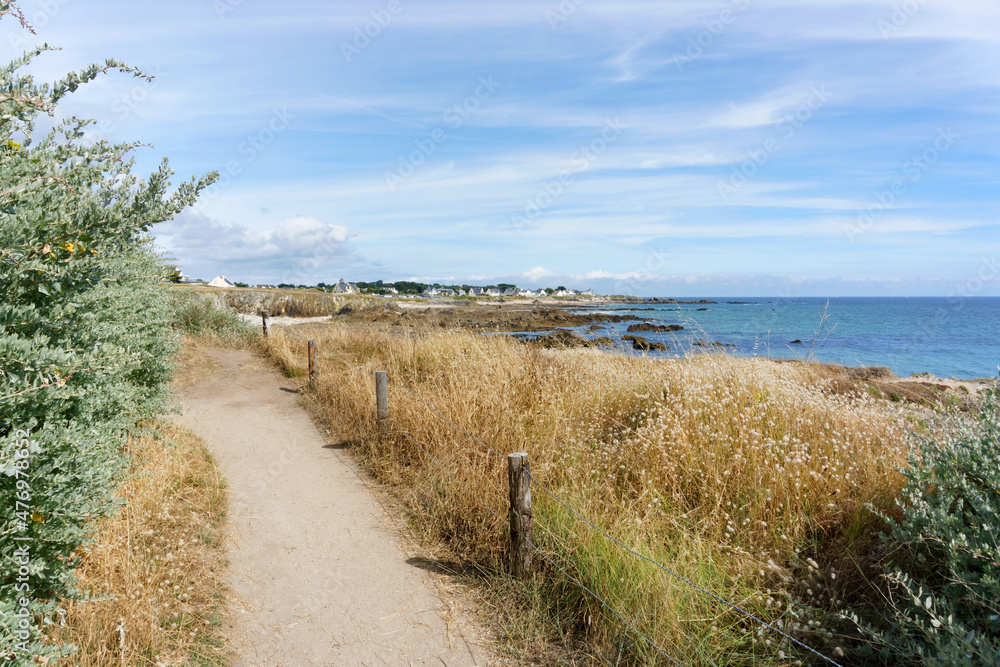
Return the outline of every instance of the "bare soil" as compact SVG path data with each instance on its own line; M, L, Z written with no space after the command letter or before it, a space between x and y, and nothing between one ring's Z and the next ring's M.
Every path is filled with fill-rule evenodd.
M424 565L429 561L406 551L398 522L372 492L373 482L355 465L336 438L324 437L298 403L296 388L248 351L204 349L211 372L180 387L184 413L176 420L205 439L228 480L230 494L228 583L232 593L227 629L240 666L280 667L366 665L429 665L455 667L491 664L484 633L466 596L454 594L445 576Z

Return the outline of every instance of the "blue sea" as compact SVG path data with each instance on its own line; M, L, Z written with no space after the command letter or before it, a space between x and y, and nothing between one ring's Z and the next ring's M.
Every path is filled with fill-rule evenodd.
M797 298L707 297L714 304L635 304L608 306L592 312L631 314L651 323L683 325L684 330L670 333L634 332L648 340L671 344L670 351L648 353L653 355L676 354L723 348L694 346L695 341L718 342L737 355L806 359L845 365L887 366L901 377L928 371L939 377L976 378L997 377L1000 360L1000 297L885 297ZM631 323L608 323L608 329L595 331L587 337L608 335L619 340Z

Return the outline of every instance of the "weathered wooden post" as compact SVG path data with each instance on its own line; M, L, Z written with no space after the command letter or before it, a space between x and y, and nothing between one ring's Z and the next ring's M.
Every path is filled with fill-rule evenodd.
M266 311L261 311L263 336L266 337L268 336L268 315Z
M308 378L310 382L314 381L318 373L316 365L316 346L315 341L310 339L308 342Z
M523 579L531 576L533 534L533 518L530 489L530 469L527 453L513 453L508 455L508 471L510 510L510 559L511 575Z
M384 428L388 419L387 371L375 371L376 398L377 418L377 423L380 428Z

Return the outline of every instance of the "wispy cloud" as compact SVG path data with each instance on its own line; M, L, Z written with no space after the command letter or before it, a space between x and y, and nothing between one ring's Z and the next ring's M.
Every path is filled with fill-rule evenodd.
M435 0L405 5L361 56L346 62L337 48L379 8L367 2L238 3L221 19L210 3L141 4L125 0L59 4L35 39L66 47L41 57L31 70L43 81L111 56L163 73L156 88L135 92L131 76L105 76L69 99L60 112L106 120L103 135L112 140L144 140L155 146L137 151L138 168L150 171L167 154L180 180L215 169L230 176L226 189L181 218L154 229L164 246L197 271L271 280L309 256L309 247L324 243L331 251L314 275L321 279L439 275L508 277L514 280L591 281L608 289L624 279L649 294L671 289L770 289L792 275L810 290L935 290L933 279L961 280L996 235L1000 96L1000 6L991 0L913 3L920 10L893 17L902 4L878 0L720 0L716 3L586 0L553 27L546 16L559 2L465 3ZM963 136L857 243L849 244L842 231L940 127L952 127ZM531 225L516 229L510 218L550 180L572 166L574 153L593 139L608 118L620 118L625 130L610 149L587 165ZM253 161L244 160L239 149L265 127L276 106L286 106L295 120ZM494 95L456 128L445 119L446 110L468 97L484 75L503 83ZM675 56L705 32L712 37L695 63L678 68ZM384 179L402 160L420 167L391 193ZM649 270L647 259L653 246L674 248L672 265ZM732 180L735 170L755 172L723 202L716 184ZM434 128L446 128L449 139L414 157L413 152ZM53 3L24 0L29 17ZM765 164L746 164L766 146L772 146ZM820 108L809 107L818 89L830 95ZM720 29L716 23L728 8L736 18ZM918 257L924 279L913 272Z

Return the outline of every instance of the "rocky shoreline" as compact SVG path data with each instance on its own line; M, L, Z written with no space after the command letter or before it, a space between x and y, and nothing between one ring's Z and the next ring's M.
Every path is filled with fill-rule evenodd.
M387 300L351 297L338 299L322 298L322 311L309 312L298 305L297 317L280 317L286 312L284 300L269 302L267 294L240 290L238 299L225 299L227 305L257 321L261 310L268 309L273 317L297 323L335 321L382 326L398 331L453 327L513 335L527 344L550 349L597 348L622 351L668 351L672 346L669 342L648 340L638 332L671 333L684 330L682 325L658 323L633 314L621 315L590 311L616 304L646 303L707 304L718 303L707 300L643 299L608 299L549 302L535 301ZM820 363L848 386L893 400L918 403L966 402L994 384L994 378L965 379L936 377L928 372L901 379L885 367L847 367ZM691 345L695 350L724 350L731 346L718 341L696 340ZM616 340L607 335L608 323L627 323L627 335ZM775 363L819 363L774 358Z

